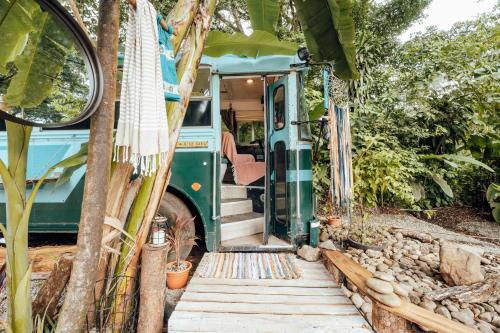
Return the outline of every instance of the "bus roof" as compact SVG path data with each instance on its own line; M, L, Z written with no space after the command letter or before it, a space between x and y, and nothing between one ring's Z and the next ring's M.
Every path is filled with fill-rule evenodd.
M221 74L266 73L285 72L290 71L291 65L294 64L301 63L297 56L274 55L257 57L256 58L250 57L230 55L226 55L219 57L210 57L204 55L201 60L201 64L211 66L213 71Z

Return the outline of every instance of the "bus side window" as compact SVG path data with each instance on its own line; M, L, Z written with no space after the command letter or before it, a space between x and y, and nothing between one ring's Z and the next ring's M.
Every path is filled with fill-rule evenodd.
M310 124L308 123L309 119L309 111L307 105L305 94L304 83L304 79L302 74L297 75L297 92L298 104L297 102L298 120L300 122L305 122L298 126L299 134L299 140L310 140L312 139L311 135Z
M212 99L210 79L211 78L210 67L201 67L198 72L191 96L183 123L183 127L204 126L212 126Z

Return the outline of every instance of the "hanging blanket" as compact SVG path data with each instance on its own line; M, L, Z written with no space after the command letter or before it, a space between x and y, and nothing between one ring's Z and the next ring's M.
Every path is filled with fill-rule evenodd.
M179 101L179 89L175 63L174 50L170 39L174 31L172 26L168 23L168 30L164 29L161 24L162 16L158 14L157 19L157 23L159 40L160 56L161 65L163 81L164 96L167 101Z
M237 154L236 145L232 134L227 132L223 132L222 137L222 154L228 158L232 165L235 183L239 185L247 185L265 176L265 162L256 162L252 154Z
M115 160L132 163L137 173L139 169L142 174L148 175L155 171L159 165L164 164L169 147L168 127L166 114L160 58L159 43L157 25L157 14L153 5L146 0L137 0L136 10L130 8L125 47L123 75L120 103L120 115L116 135Z

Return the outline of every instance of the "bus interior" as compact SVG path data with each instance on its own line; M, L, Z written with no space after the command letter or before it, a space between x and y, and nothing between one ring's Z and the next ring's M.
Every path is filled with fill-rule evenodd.
M220 81L221 145L221 242L222 248L253 248L271 246L290 246L288 242L270 234L265 221L269 221L266 210L269 206L266 197L266 181L268 146L266 92L269 85L279 79L279 75L241 75L237 76L223 76Z

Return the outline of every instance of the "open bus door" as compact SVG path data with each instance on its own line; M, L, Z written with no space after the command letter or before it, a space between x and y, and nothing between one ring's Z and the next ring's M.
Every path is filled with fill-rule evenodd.
M267 93L267 143L268 154L267 165L268 174L266 178L268 180L268 191L266 191L268 196L269 208L266 221L268 233L286 241L290 241L291 221L289 211L287 188L287 152L290 148L289 134L290 128L290 121L288 118L288 76L286 75L268 86Z

